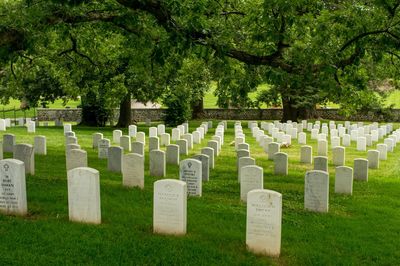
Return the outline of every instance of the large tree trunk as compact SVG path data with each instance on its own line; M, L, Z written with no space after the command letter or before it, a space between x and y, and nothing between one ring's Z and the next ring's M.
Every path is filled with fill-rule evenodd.
M204 113L204 102L202 97L200 100L192 102L191 106L192 108L192 118L195 119L200 119L202 116L203 111Z
M97 100L96 94L90 91L87 94L81 97L82 113L82 119L80 123L80 125L92 126L105 126L106 122L108 118L107 110L104 109L101 102L100 103L98 98Z
M295 107L294 104L295 102L289 97L282 97L283 116L281 121L284 122L290 120L294 122L297 122L298 120L300 111L299 108Z
M131 123L132 119L131 110L131 95L129 92L123 99L120 104L120 112L118 122L116 126L119 127L128 127Z

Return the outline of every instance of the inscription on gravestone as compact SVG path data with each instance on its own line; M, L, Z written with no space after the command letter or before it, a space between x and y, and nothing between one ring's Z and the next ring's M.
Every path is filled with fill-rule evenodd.
M13 159L6 159L0 161L0 182L1 186L0 195L0 211L7 214L12 214L25 215L27 212L26 185L25 178L25 172L24 163L21 161Z
M195 159L187 159L180 162L180 180L185 181L187 185L187 191L189 196L201 196L202 194L202 163L199 161Z

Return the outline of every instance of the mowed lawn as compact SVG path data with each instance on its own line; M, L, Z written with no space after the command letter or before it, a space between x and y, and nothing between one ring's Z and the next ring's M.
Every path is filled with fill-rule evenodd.
M187 235L178 237L152 234L153 184L158 179L148 175L148 140L146 140L145 190L123 188L121 175L107 171L107 160L97 159L97 152L92 147L92 133L101 132L112 141L112 128L101 128L73 127L81 147L88 152L88 166L100 170L102 225L75 224L68 220L67 187L65 164L65 147L62 127L37 127L36 135L47 136L48 156L35 156L36 172L35 176L27 176L28 217L20 217L0 215L0 265L74 265L79 264L102 265L308 265L398 265L400 261L400 146L388 155L388 161L380 161L380 169L369 171L369 182L354 181L352 197L334 194L334 166L329 162L330 188L329 213L325 214L304 211L304 174L313 167L299 163L299 146L294 139L293 146L282 150L289 154L289 176L277 176L273 174L273 162L267 160L266 155L251 135L246 122L242 123L247 142L250 146L251 155L264 170L264 188L280 192L283 196L283 216L281 257L275 258L255 255L247 251L245 243L246 221L246 205L240 201L239 185L237 179L236 158L234 148L230 143L234 140L232 120L230 121L220 156L216 158L215 169L210 170L210 181L203 184L203 196L198 198L189 197L187 208ZM34 134L27 134L25 128L17 127L6 131L16 135L17 143L33 143ZM367 153L356 151L354 141L351 147L346 147L346 165L352 167L354 158L366 158ZM214 128L210 130L202 144L196 144L189 157L199 152L213 135L218 121L214 121ZM178 166L167 165L167 178L178 179ZM190 121L190 132L200 125L202 121ZM308 138L308 144L313 146L314 156L317 150L316 143ZM148 127L140 124L138 130L148 133ZM124 127L124 135L129 133ZM7 152L4 157L12 157Z

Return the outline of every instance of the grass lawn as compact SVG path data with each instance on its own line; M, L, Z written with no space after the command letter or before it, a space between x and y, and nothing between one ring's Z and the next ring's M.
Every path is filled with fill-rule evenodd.
M387 161L382 161L378 170L369 170L369 182L354 182L353 196L335 195L334 190L334 166L330 163L330 198L329 213L323 214L304 211L304 174L313 167L299 163L299 146L295 139L293 146L283 150L289 154L289 176L277 176L273 174L273 162L267 160L263 151L251 136L246 122L242 122L247 141L250 145L251 155L264 170L264 188L280 192L283 196L283 216L281 257L275 258L254 255L246 250L245 242L246 220L246 205L240 201L240 196L234 147L228 144L233 140L233 122L229 122L221 154L215 160L215 169L210 171L210 181L203 184L203 196L199 198L189 198L187 209L187 235L179 237L152 234L153 184L157 179L148 175L148 146L146 146L145 190L123 188L121 175L107 171L107 161L97 159L97 152L91 148L91 133L101 132L112 141L112 128L73 127L81 147L87 151L89 167L100 170L102 225L91 225L68 222L67 187L63 130L59 127L38 127L36 134L47 136L48 156L35 155L36 175L27 177L28 217L18 217L0 215L0 264L27 265L57 265L64 264L119 265L123 264L148 265L306 265L314 264L323 265L398 265L400 258L399 242L400 236L400 171L400 148L389 154ZM17 127L6 131L16 135L17 143L33 143L34 134L27 134L25 128ZM366 152L357 152L354 144L346 149L346 165L353 166L354 158L366 158ZM189 156L197 154L215 132L215 128L210 130L202 144L195 145ZM178 179L178 166L167 165L167 178ZM191 132L200 125L201 121L191 121L190 126ZM317 149L315 141L308 139L308 144L313 146L314 155ZM138 130L148 133L148 127L140 124ZM123 128L124 135L129 132ZM6 153L4 157L12 157Z
M29 108L31 109L25 111L20 111L20 103L21 104L19 100L11 99L8 105L0 105L0 118L14 118L14 109L19 111L15 111L15 117L34 117L35 113L34 108ZM69 100L66 105L64 105L63 100L57 100L53 103L49 103L48 107L51 108L67 108L65 107L75 108L80 104L80 100L75 101Z

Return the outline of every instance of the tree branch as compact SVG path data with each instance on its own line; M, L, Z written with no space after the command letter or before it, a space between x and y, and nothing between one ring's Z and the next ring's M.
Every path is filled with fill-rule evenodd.
M58 54L60 56L73 52L80 56L81 57L87 59L92 65L97 66L90 57L80 52L77 47L77 40L71 35L70 34L70 39L72 43L72 48L68 49L63 51Z

